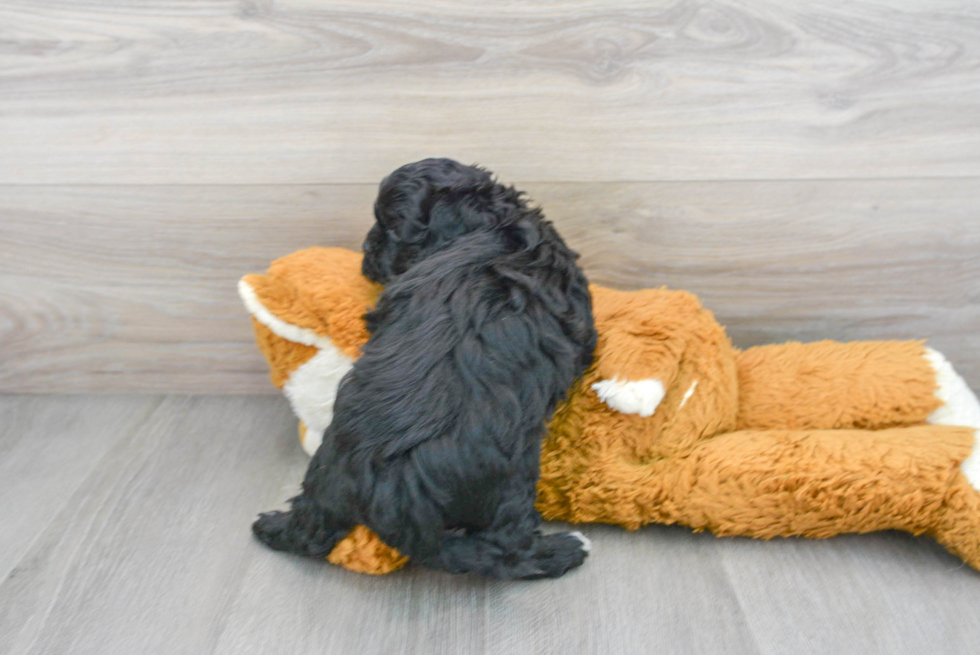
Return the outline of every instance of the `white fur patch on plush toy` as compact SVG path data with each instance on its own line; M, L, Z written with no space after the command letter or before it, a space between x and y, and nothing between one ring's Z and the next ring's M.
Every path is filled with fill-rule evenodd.
M678 407L678 409L683 408L684 406L693 394L697 387L698 381L695 380L689 388L683 397L681 402Z
M980 401L943 355L934 349L926 348L926 357L935 372L937 385L936 396L943 404L928 417L927 422L934 424L970 427L976 430L974 444L970 455L961 465L961 470L974 488L980 490L980 450L977 442L980 438Z
M282 388L295 413L306 424L306 436L302 442L302 447L308 454L313 455L321 443L323 431L330 425L333 417L333 409L340 381L353 366L353 360L338 349L331 343L327 343L316 355L295 370Z
M636 414L642 417L651 417L665 396L665 390L661 381L653 378L636 381L620 381L615 377L610 380L602 380L592 385L592 389L596 392L600 400L619 412L629 414Z

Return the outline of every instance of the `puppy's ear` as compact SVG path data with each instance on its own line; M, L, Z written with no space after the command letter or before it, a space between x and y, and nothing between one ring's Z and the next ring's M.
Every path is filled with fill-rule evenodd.
M433 204L428 212L424 214L429 234L429 240L435 244L441 244L452 240L478 226L480 222L484 222L489 219L484 217L482 221L478 217L473 215L476 211L468 206L464 199L457 197L444 197Z

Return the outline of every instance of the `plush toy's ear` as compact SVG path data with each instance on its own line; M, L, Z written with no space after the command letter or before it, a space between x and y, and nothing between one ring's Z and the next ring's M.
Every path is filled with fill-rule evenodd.
M265 275L247 275L239 282L239 293L253 316L285 338L309 346L322 347L324 339L350 357L357 357L368 337L363 316L375 304L382 287L368 280L361 273L362 254L344 249L315 247L298 251L274 261Z
M332 420L332 411L339 383L352 366L368 336L363 316L373 305L381 288L361 275L361 254L336 248L309 248L274 261L266 275L246 275L239 283L239 294L252 316L258 344L269 364L273 383L282 389L305 428L301 433L301 443L310 455L319 447L323 432Z
M247 275L239 281L238 292L253 320L256 342L267 361L270 371L270 379L277 388L282 388L294 371L316 355L318 350L315 344L319 337L312 331L287 322L276 315L268 306L276 307L275 297L286 294L266 277L261 275Z

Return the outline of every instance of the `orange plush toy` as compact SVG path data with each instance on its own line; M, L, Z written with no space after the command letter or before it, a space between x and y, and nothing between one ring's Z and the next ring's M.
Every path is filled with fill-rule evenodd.
M829 537L838 534L893 529L930 535L975 568L980 569L980 458L975 444L980 433L980 402L942 356L919 342L792 343L739 350L732 346L723 329L690 293L660 289L624 292L591 287L598 340L595 361L556 412L543 446L537 507L546 520L613 523L633 530L647 523L677 523L720 535ZM307 453L314 452L331 418L337 387L368 338L363 317L382 290L360 274L361 254L337 248L308 248L275 261L265 275L247 275L239 283L239 292L253 318L258 343L269 363L273 383L284 391L300 421L300 440ZM328 560L352 570L378 574L398 569L408 560L360 525L329 554Z

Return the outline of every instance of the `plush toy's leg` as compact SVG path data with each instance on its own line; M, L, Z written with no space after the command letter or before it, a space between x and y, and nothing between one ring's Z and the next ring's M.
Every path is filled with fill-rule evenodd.
M381 541L379 537L365 526L357 525L345 537L338 542L327 558L328 562L355 572L373 575L383 575L399 570L408 562L408 558Z
M946 498L946 509L939 524L932 532L936 539L951 552L958 556L974 568L980 571L980 492L961 472L956 478Z
M960 469L977 441L973 428L926 425L877 431L838 430L734 432L706 441L675 471L668 506L674 511L660 519L722 534L768 538L782 536L827 537L839 534L894 529L931 535L980 570L980 494Z
M936 532L936 538L953 552L976 568L980 569L980 489L980 401L941 353L927 348L927 357L936 371L938 391L937 395L943 404L928 417L928 423L939 425L968 426L976 431L970 456L960 465L960 473L947 499L947 512L944 520Z
M930 424L940 425L966 426L980 431L980 402L977 397L940 352L927 348L926 357L936 372L937 396L942 404L926 419ZM975 444L971 454L961 467L964 474L974 488L980 489L980 448Z
M943 403L937 395L937 369L929 350L921 342L901 341L843 343L825 341L807 344L793 343L755 347L738 353L739 405L738 430L782 429L877 429L922 423Z

